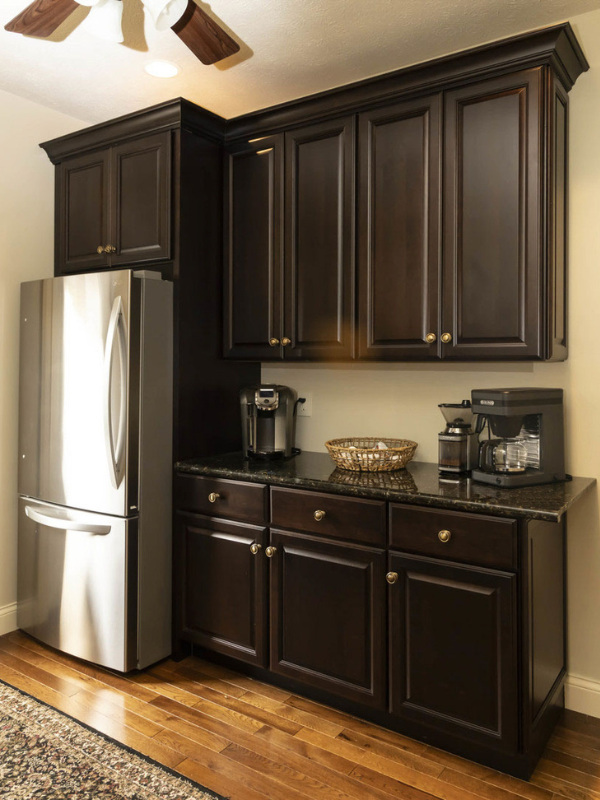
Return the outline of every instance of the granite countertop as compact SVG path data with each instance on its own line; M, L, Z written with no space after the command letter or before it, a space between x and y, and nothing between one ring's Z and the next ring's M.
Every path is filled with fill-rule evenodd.
M175 466L177 471L191 474L314 490L374 499L382 499L432 507L486 513L494 515L558 521L571 505L596 484L596 479L575 477L570 481L546 485L506 489L477 483L467 478L441 480L436 463L411 462L406 469L380 473L352 472L337 468L327 453L304 452L289 459L270 461L245 459L240 452L178 462Z

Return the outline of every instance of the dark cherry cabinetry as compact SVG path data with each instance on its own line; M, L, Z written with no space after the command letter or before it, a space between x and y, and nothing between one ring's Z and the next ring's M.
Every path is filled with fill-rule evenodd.
M405 734L520 777L529 777L546 744L564 703L565 653L565 603L564 523L502 517L286 487L189 474L176 475L176 640L195 644L204 657L224 658L233 669L245 667L250 673Z
M439 340L440 246L441 95L437 94L364 113L359 116L359 200L358 205L359 307L358 357L362 359L397 360L440 358Z
M57 175L57 215L56 258L57 270L62 273L166 260L171 257L171 136L168 132L145 137L81 156L67 159L59 165Z
M383 551L357 546L324 542L314 537L271 529L270 539L273 550L271 558L271 670L328 692L368 706L383 708L385 703L385 555Z
M503 572L392 553L390 557L391 577L398 582L389 587L390 611L390 711L395 716L457 734L464 738L514 752L518 739L517 638L516 615L516 576Z
M566 359L566 223L567 93L587 63L568 24L525 35L230 121L229 163L243 151L285 144L284 178L264 164L228 187L228 241L241 241L250 219L255 221L246 243L256 243L255 260L245 257L242 243L236 261L227 260L228 273L238 273L240 287L249 286L247 305L229 296L226 302L225 355L234 358L334 360L557 360ZM280 254L280 239L285 241L283 269L283 315L272 271ZM282 183L285 196L283 221L273 213L273 198L279 198ZM357 160L353 157L356 126Z

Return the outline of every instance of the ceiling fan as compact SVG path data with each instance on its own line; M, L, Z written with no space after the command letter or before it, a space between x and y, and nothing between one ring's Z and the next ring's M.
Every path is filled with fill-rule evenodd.
M172 29L204 65L213 64L239 51L240 46L192 0L142 0L144 7L158 30ZM36 0L4 26L6 31L44 38L50 36L70 15L79 5L90 6L90 11L82 26L102 37L115 41L123 41L121 28L122 0Z

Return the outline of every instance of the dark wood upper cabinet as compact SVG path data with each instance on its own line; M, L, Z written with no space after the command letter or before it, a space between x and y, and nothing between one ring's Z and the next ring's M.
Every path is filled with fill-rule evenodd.
M110 261L107 253L98 253L98 247L108 243L110 234L110 151L106 150L72 158L60 164L56 173L57 195L56 222L57 226L56 247L56 260L64 272L71 272L106 267Z
M271 530L271 544L275 549L271 562L271 671L368 706L383 708L385 703L385 659L386 655L385 632L385 556L383 551L359 546L333 544L308 536Z
M451 341L443 346L443 358L476 359L540 359L545 357L544 304L545 267L542 235L544 228L543 185L544 69L537 68L473 84L445 93L444 276L443 333L451 335Z
M407 721L431 726L479 744L510 752L516 752L518 740L518 687L516 603L516 576L507 573L430 559L390 554L390 569L399 576L397 582L389 587L390 609L390 713Z
M394 360L440 358L439 334L440 244L441 95L437 94L361 114L359 118L358 203L358 248L359 300L358 357L362 359Z
M145 137L63 161L57 170L57 233L56 272L65 273L166 260L171 257L171 134L167 132Z
M225 205L224 354L229 357L264 359L282 356L282 323L281 272L283 264L283 134L229 147L225 155Z
M113 219L113 228L112 244L117 248L111 259L112 265L116 265L168 259L171 253L171 159L170 134L162 133L112 148L115 213Z
M354 355L354 292L355 134L355 117L347 117L298 129L285 134L285 291L284 338L292 340L284 349L284 358L348 358Z

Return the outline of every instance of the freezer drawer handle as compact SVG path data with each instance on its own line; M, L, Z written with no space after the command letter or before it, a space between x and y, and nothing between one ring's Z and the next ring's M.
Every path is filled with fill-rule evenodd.
M107 525L99 525L82 522L78 522L64 518L55 517L50 515L43 514L30 506L25 506L25 513L32 520L45 526L65 530L83 531L94 534L105 535L111 532L111 526Z
M125 444L126 420L126 394L127 378L126 355L126 335L121 296L114 301L110 317L105 348L104 365L105 406L104 419L104 425L107 453L111 482L114 488L118 489L122 479ZM116 445L114 441L112 410L112 369L115 339L117 340L120 353L120 387L119 422Z

